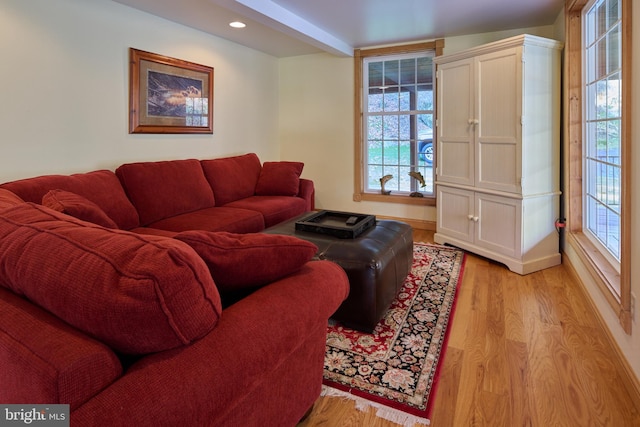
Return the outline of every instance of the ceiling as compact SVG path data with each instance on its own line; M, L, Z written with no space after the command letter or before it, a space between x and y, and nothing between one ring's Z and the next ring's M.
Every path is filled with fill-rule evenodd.
M438 38L530 27L553 24L564 5L564 0L111 0L202 31L212 34L277 57L286 57L326 51L341 56L351 56L354 48L358 48L427 40ZM230 28L228 24L238 19L248 25L243 29Z

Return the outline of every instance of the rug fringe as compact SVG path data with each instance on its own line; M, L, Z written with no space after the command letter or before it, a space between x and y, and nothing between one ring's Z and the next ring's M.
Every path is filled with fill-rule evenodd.
M402 425L405 427L413 427L417 424L427 426L431 423L429 419L420 417L397 410L378 403L367 400L344 391L339 390L329 386L323 385L322 388L321 396L345 398L354 401L357 410L362 411L366 411L371 407L376 408L376 415L380 418Z

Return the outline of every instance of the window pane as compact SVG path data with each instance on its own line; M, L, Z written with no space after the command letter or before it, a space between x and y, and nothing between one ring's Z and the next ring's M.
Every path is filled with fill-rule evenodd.
M417 110L433 110L433 91L431 85L418 85L418 89Z
M383 109L387 112L399 111L399 95L398 88L387 88L384 92L384 104Z
M368 139L371 140L376 139L378 140L382 139L382 116L370 116L368 119L368 128L367 126L368 134Z
M597 42L597 61L596 78L600 79L605 76L607 69L607 48L606 37Z
M621 52L620 45L620 26L618 25L609 33L608 38L608 48L607 52L608 60L608 73L614 72L616 70L620 68L620 56Z
M412 98L414 95L414 86L402 86L400 94L400 111L410 111L412 108L412 103L414 102Z
M591 159L587 159L585 169L586 173L585 180L585 189L587 194L596 194L595 180L598 174L593 173L595 162Z
M595 156L596 159L602 161L606 160L607 131L607 122L600 121L596 123L596 136L595 147L596 151Z
M610 201L613 210L619 215L621 211L620 210L620 191L618 191L618 187L620 186L621 170L619 167L612 167L613 171L612 172L612 182L615 188L611 192L612 197Z
M621 165L620 158L620 138L621 120L612 120L608 122L607 131L607 161L615 165L619 166Z
M604 181L605 175L606 165L597 162L595 163L596 175L596 187L595 198L599 201L605 200L606 196L606 190Z
M417 60L417 84L429 83L433 83L433 61L431 57L422 57Z
M587 197L588 204L587 209L587 213L586 217L588 221L587 228L593 232L597 228L597 224L596 217L597 219L596 211L597 213L596 207L596 203L593 198Z
M387 140L396 140L399 138L398 127L398 116L385 116L383 119L383 138Z
M589 46L593 43L596 37L595 22L595 9L591 9L586 16L585 31L586 45Z
M598 119L607 118L607 111L608 107L607 102L607 93L606 89L607 89L606 81L600 81L596 82L596 118Z
M378 89L371 89L369 93L368 100L368 112L383 112L383 96L382 92Z
M432 127L433 125L433 116L430 114L420 114L417 121L418 129L418 139L432 138L433 133Z
M416 58L406 59L401 61L400 64L401 76L400 83L404 85L407 84L415 84L416 76Z
M368 144L368 151L367 149L368 158L367 160L370 165L382 165L382 141L369 141Z
M368 188L374 189L380 191L381 185L379 178L384 177L382 166L376 165L370 165L369 167L370 177L368 181Z
M608 23L609 27L612 27L620 18L620 9L618 0L608 0L608 6L609 8L608 13L608 17L609 21Z
M615 257L619 259L620 255L620 236L619 232L620 228L620 215L617 213L611 211L607 211L607 247L612 253Z
M384 85L389 86L398 85L399 79L399 61L384 61Z
M400 160L400 164L403 165L411 165L411 142L407 140L402 140L399 145L400 149L399 152Z
M596 117L596 103L597 99L596 95L596 84L591 84L586 87L585 106L585 115L587 120L594 120Z
M597 7L597 37L601 37L605 33L607 29L607 18L606 14L607 12L606 8L606 4L603 0Z
M606 219L607 212L605 206L600 203L596 202L596 213L595 211L596 217L596 224L595 231L596 235L601 242L606 243L607 237L606 233L607 217Z
M399 157L398 144L396 141L385 141L383 149L383 163L386 165L398 165L399 161Z
M407 140L411 139L411 117L413 116L407 115L399 116L399 138L402 139Z
M411 182L412 178L408 175L411 170L409 166L403 166L399 168L399 177L398 184L399 186L398 191L411 192Z
M370 62L368 68L368 87L382 87L382 76L383 62Z
M620 117L620 73L615 73L608 78L607 85L607 95L608 117L611 118L615 118Z
M383 173L380 177L387 175L392 175L392 179L388 181L385 185L387 191L391 190L392 191L398 191L399 187L398 182L398 166L389 166L385 165L383 168Z

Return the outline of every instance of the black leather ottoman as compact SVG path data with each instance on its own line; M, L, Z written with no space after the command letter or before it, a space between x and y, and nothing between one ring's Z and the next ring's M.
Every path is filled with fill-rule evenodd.
M410 271L413 259L413 237L411 227L406 223L390 220L378 220L375 226L354 239L341 239L327 235L295 230L295 222L309 215L309 213L264 230L265 233L274 234L292 235L311 242L318 246L317 258L333 261L339 265L346 271L350 284L350 294L332 317L350 328L371 333L401 288L404 280Z

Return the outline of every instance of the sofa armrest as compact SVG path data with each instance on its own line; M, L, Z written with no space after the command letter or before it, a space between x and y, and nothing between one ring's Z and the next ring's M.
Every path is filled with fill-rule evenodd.
M70 404L71 411L88 400L117 379L122 374L122 367L116 355L106 346L85 335L39 307L7 290L0 287L0 402L22 404Z
M124 376L71 415L72 424L87 426L100 425L107 418L112 425L233 425L240 419L243 426L272 425L277 421L268 417L275 412L283 425L294 425L319 395L322 377L327 321L347 296L349 287L346 275L338 265L328 261L311 261L296 273L262 288L223 311L217 326L205 337L189 346L150 355L134 364Z
M298 197L305 199L307 203L306 211L311 211L315 209L315 193L314 182L308 179L300 178L299 183L299 188Z

